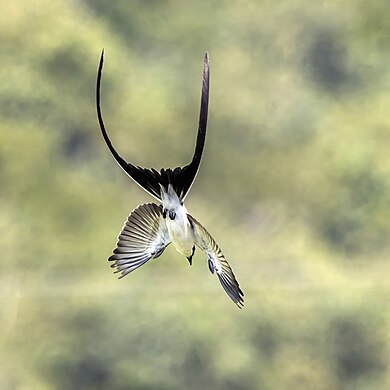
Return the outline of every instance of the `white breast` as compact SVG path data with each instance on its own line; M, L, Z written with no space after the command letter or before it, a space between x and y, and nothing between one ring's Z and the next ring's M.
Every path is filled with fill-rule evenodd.
M194 239L192 230L190 224L188 220L186 211L184 207L181 209L177 210L176 217L174 220L171 220L167 214L166 222L170 238L177 251L187 257L192 255L192 249L194 245Z

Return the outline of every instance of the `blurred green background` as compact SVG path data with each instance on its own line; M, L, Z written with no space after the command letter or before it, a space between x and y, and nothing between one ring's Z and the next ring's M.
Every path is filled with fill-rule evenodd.
M33 1L2 2L0 17L0 262L0 389L390 389L389 353L390 347L390 2L384 0L306 1L117 1L37 0ZM161 257L118 282L106 260L116 243L116 237L129 212L139 204L152 201L113 161L99 133L94 102L96 72L102 47L107 51L102 86L102 109L108 131L119 152L131 162L148 167L173 167L190 162L197 130L203 54L208 49L211 61L211 89L208 133L202 166L186 202L187 208L216 238L233 268L245 294L245 309L238 310L209 271L204 255L197 251L192 268L170 245Z

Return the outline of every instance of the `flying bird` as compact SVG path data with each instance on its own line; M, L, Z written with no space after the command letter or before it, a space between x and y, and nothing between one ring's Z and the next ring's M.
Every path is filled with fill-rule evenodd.
M144 168L132 164L125 161L114 148L106 131L101 112L100 103L100 89L104 57L104 49L101 56L97 74L96 95L97 116L102 134L106 144L117 163L136 183L157 200L161 204L149 203L141 204L131 212L118 237L117 246L108 260L114 263L110 266L121 273L120 278L124 277L151 259L157 259L171 242L178 252L185 256L191 266L196 246L202 250L207 256L209 270L212 274L216 273L222 286L229 297L240 308L244 305L243 293L230 266L216 242L204 227L192 216L188 212L183 203L193 183L199 169L205 142L208 112L209 92L209 54L205 53L204 62L199 123L195 149L192 160L187 166L157 170Z

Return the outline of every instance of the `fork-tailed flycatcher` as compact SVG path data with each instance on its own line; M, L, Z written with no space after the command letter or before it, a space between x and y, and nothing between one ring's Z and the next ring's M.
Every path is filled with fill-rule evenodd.
M209 269L212 274L216 273L224 290L235 304L241 308L244 302L243 293L230 266L216 242L202 225L188 213L183 203L189 191L198 172L205 141L208 112L209 90L209 56L206 51L204 59L200 114L195 150L191 163L181 168L156 170L139 167L125 161L114 148L105 129L100 107L100 88L104 57L104 51L102 51L97 75L96 96L97 115L103 137L112 155L124 171L140 186L162 204L148 203L140 205L131 212L118 237L117 246L109 260L114 262L111 267L116 268L116 272L121 272L120 279L133 271L151 259L155 259L160 256L168 245L172 243L178 252L184 255L191 265L196 246L203 250L207 256Z

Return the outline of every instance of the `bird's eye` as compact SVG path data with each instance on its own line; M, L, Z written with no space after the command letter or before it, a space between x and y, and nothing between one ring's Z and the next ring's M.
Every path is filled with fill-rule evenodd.
M169 218L172 220L174 220L176 216L176 213L174 211L170 210L169 213Z
M166 219L166 215L167 211L168 210L164 209L162 215L164 219Z

